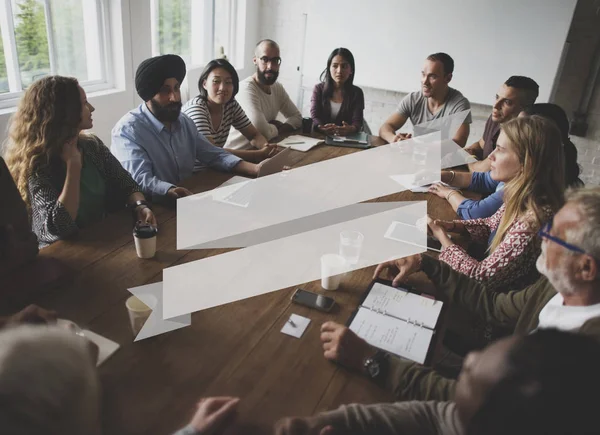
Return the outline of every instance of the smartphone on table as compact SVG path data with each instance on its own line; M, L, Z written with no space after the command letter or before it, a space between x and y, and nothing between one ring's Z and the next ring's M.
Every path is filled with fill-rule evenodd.
M316 293L310 292L300 288L297 288L295 292L292 296L292 302L312 308L321 311L325 312L329 312L335 305L335 301L333 298L321 295Z

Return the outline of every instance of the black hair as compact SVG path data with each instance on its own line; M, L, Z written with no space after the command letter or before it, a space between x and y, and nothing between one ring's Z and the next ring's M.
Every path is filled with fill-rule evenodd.
M511 76L504 84L509 87L517 89L523 92L525 101L521 102L525 108L534 104L539 94L539 85L532 79L528 77L522 76Z
M444 75L452 74L454 70L454 61L451 56L443 52L440 52L429 55L426 60L434 61L438 61L442 63L444 71Z
M596 339L586 335L547 329L522 337L511 347L506 358L506 375L492 389L482 405L468 425L466 435L577 435L599 434L596 397L600 388L600 345Z
M560 131L562 140L565 159L565 179L566 187L580 187L584 184L579 177L581 170L577 162L578 158L578 152L576 147L571 141L569 137L569 120L564 110L558 105L550 103L538 103L525 108L525 112L529 115L537 115L553 121Z
M324 84L323 95L323 99L332 97L334 90L334 81L330 72L330 68L334 57L338 55L345 59L349 63L352 73L344 84L344 91L347 96L353 93L353 81L355 73L355 62L352 53L347 48L338 48L333 50L327 61L327 66L321 74L320 79Z
M206 90L203 86L204 81L206 81L208 77L213 70L217 68L222 68L231 74L232 79L233 83L233 91L231 99L232 101L234 99L239 90L239 77L235 69L227 60L223 59L214 59L207 64L202 73L198 81L199 97L206 101L208 98L208 94Z

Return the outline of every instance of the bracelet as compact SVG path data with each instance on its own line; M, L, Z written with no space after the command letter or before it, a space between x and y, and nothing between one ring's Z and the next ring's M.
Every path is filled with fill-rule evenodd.
M452 183L452 182L455 178L456 174L454 170L451 170L450 172L452 176L450 180L449 179L448 184L451 183Z
M450 201L449 200L450 198L453 194L458 193L459 193L459 191L453 190L451 192L450 191L446 197L446 200Z

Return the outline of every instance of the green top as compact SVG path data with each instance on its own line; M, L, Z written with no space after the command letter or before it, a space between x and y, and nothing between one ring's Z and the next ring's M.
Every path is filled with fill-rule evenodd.
M86 153L83 153L83 165L80 178L80 198L76 221L77 227L84 227L92 223L103 219L106 213L105 208L106 183L102 175L96 166L90 159Z

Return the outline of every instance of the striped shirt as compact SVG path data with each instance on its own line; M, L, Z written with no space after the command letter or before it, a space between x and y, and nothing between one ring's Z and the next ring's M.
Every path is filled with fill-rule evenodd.
M238 130L243 129L251 125L251 123L244 111L234 98L224 105L222 120L217 130L213 127L208 107L207 102L199 97L195 97L183 106L182 111L195 123L196 127L201 134L207 138L211 138L214 145L222 148L226 142L229 135L231 124Z

